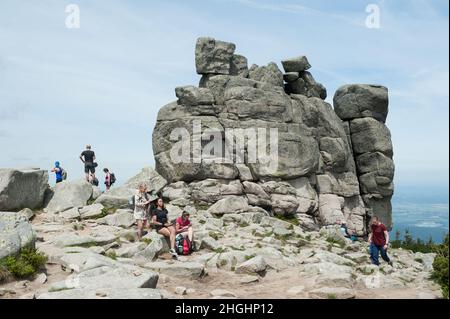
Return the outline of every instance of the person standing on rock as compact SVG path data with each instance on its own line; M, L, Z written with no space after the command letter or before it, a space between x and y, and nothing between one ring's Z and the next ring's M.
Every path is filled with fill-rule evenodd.
M56 184L61 183L63 180L63 170L60 166L60 162L58 161L56 162L55 163L55 167L50 171L53 172L54 172L56 176Z
M389 234L387 229L385 225L381 223L378 217L374 216L371 221L371 232L368 240L370 244L370 258L373 264L379 266L379 255L381 254L382 259L392 266L392 262L387 254L387 251L389 243Z
M151 203L147 196L147 184L139 184L138 191L134 199L135 206L134 211L134 217L137 223L137 236L139 241L142 239L143 228L147 226L148 218L149 218L148 213L148 205ZM149 230L150 232L150 227Z
M174 225L169 222L168 217L168 212L164 205L163 199L159 198L156 202L156 207L153 211L152 223L153 227L157 230L158 234L160 234L170 239L170 252L173 258L177 258L177 254L175 250L175 243L176 233Z
M85 150L81 153L80 158L83 163L84 163L85 167L86 180L91 183L91 179L95 181L95 161L96 157L94 152L91 150L91 146L87 145Z

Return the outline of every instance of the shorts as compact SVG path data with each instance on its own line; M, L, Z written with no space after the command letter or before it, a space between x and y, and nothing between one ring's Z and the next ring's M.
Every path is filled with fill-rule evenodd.
M134 214L134 218L137 220L143 220L147 221L149 218L148 214L146 212L140 211L135 211Z
M93 163L86 163L85 166L85 173L88 174L90 173L95 174L95 168Z

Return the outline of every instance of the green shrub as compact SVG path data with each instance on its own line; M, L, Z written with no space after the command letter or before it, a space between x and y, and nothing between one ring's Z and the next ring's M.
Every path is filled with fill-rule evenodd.
M21 250L19 256L15 257L11 256L7 257L0 261L0 283L2 280L6 280L10 277L14 277L19 279L31 277L35 273L44 266L47 261L47 257L33 248L26 248Z
M280 220L288 222L296 226L300 226L298 225L300 224L298 219L296 216L297 215L289 215L285 216L281 215L276 215L275 217Z
M114 260L118 259L117 258L116 252L114 251L110 251L106 253L105 256L110 258Z
M143 238L140 240L146 244L146 245L150 245L152 243L152 239L150 238Z
M445 238L443 243L434 247L434 252L437 254L433 262L433 266L432 279L441 286L443 297L448 300L449 296L449 250L448 252L449 246L449 235L447 234Z

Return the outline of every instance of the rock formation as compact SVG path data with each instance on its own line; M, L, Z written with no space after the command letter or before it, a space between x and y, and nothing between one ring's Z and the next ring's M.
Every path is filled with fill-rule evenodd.
M204 205L218 213L265 211L269 214L297 216L301 222L313 220L319 226L334 224L338 220L347 221L349 228L361 235L365 234L368 217L374 214L380 216L384 224L391 225L390 199L393 191L393 174L392 147L389 131L384 124L388 109L387 89L381 86L365 85L347 85L337 91L334 99L335 109L324 100L327 95L325 87L316 81L310 72L311 66L307 58L302 56L282 61L284 74L273 61L266 66L252 65L249 69L246 57L236 54L234 44L207 38L199 38L196 45L195 58L197 73L201 75L199 86L185 86L174 89L178 100L161 108L153 134L153 147L157 171L170 183L163 192L178 205Z
M48 185L48 172L43 170L35 169L29 168L31 169L0 169L0 211L17 211L26 208L34 209L41 208L44 204L44 195Z

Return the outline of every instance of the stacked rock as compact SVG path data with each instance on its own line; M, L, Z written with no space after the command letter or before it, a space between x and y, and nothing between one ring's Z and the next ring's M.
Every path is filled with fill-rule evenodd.
M299 94L304 95L308 97L317 97L322 99L326 99L327 95L326 88L321 84L316 82L314 78L311 73L307 71L311 68L311 66L306 56L299 56L299 57L288 59L281 62L286 73L283 76L284 81L286 82L285 87L286 93L291 94Z
M384 184L391 175L388 171L374 170L382 155L389 156L389 147L382 149L389 137L379 130L371 129L368 134L372 144L377 146L378 153L364 147L361 142L364 137L367 118L381 124L378 120L383 113L379 108L379 96L362 95L361 119L354 118L354 114L339 117L331 105L325 102L326 89L314 80L309 72L310 64L305 56L282 61L286 73L281 72L276 63L272 62L265 66L252 65L249 69L247 60L244 56L236 54L234 44L207 38L201 38L197 41L195 58L197 73L202 75L199 86L185 86L174 89L178 100L160 108L153 136L153 148L157 172L168 181L167 194L190 194L183 198L171 196L171 204L176 205L204 206L213 214L260 212L278 215L295 215L301 220L312 220L318 225L331 225L343 220L359 235L366 233L367 212L366 205L371 209L380 203L390 202L388 184ZM265 145L259 145L259 130L263 130ZM254 155L261 152L264 156L255 160ZM272 130L276 131L276 139L272 140ZM252 136L251 132L257 132L258 138ZM389 208L385 214L390 216Z
M394 189L393 181L395 168L393 160L393 149L390 132L385 123L388 113L388 89L382 86L374 85L346 85L338 89L334 97L334 106L336 114L347 123L351 139L361 191L365 203L370 215L375 215L381 218L386 225L391 225L391 199Z

